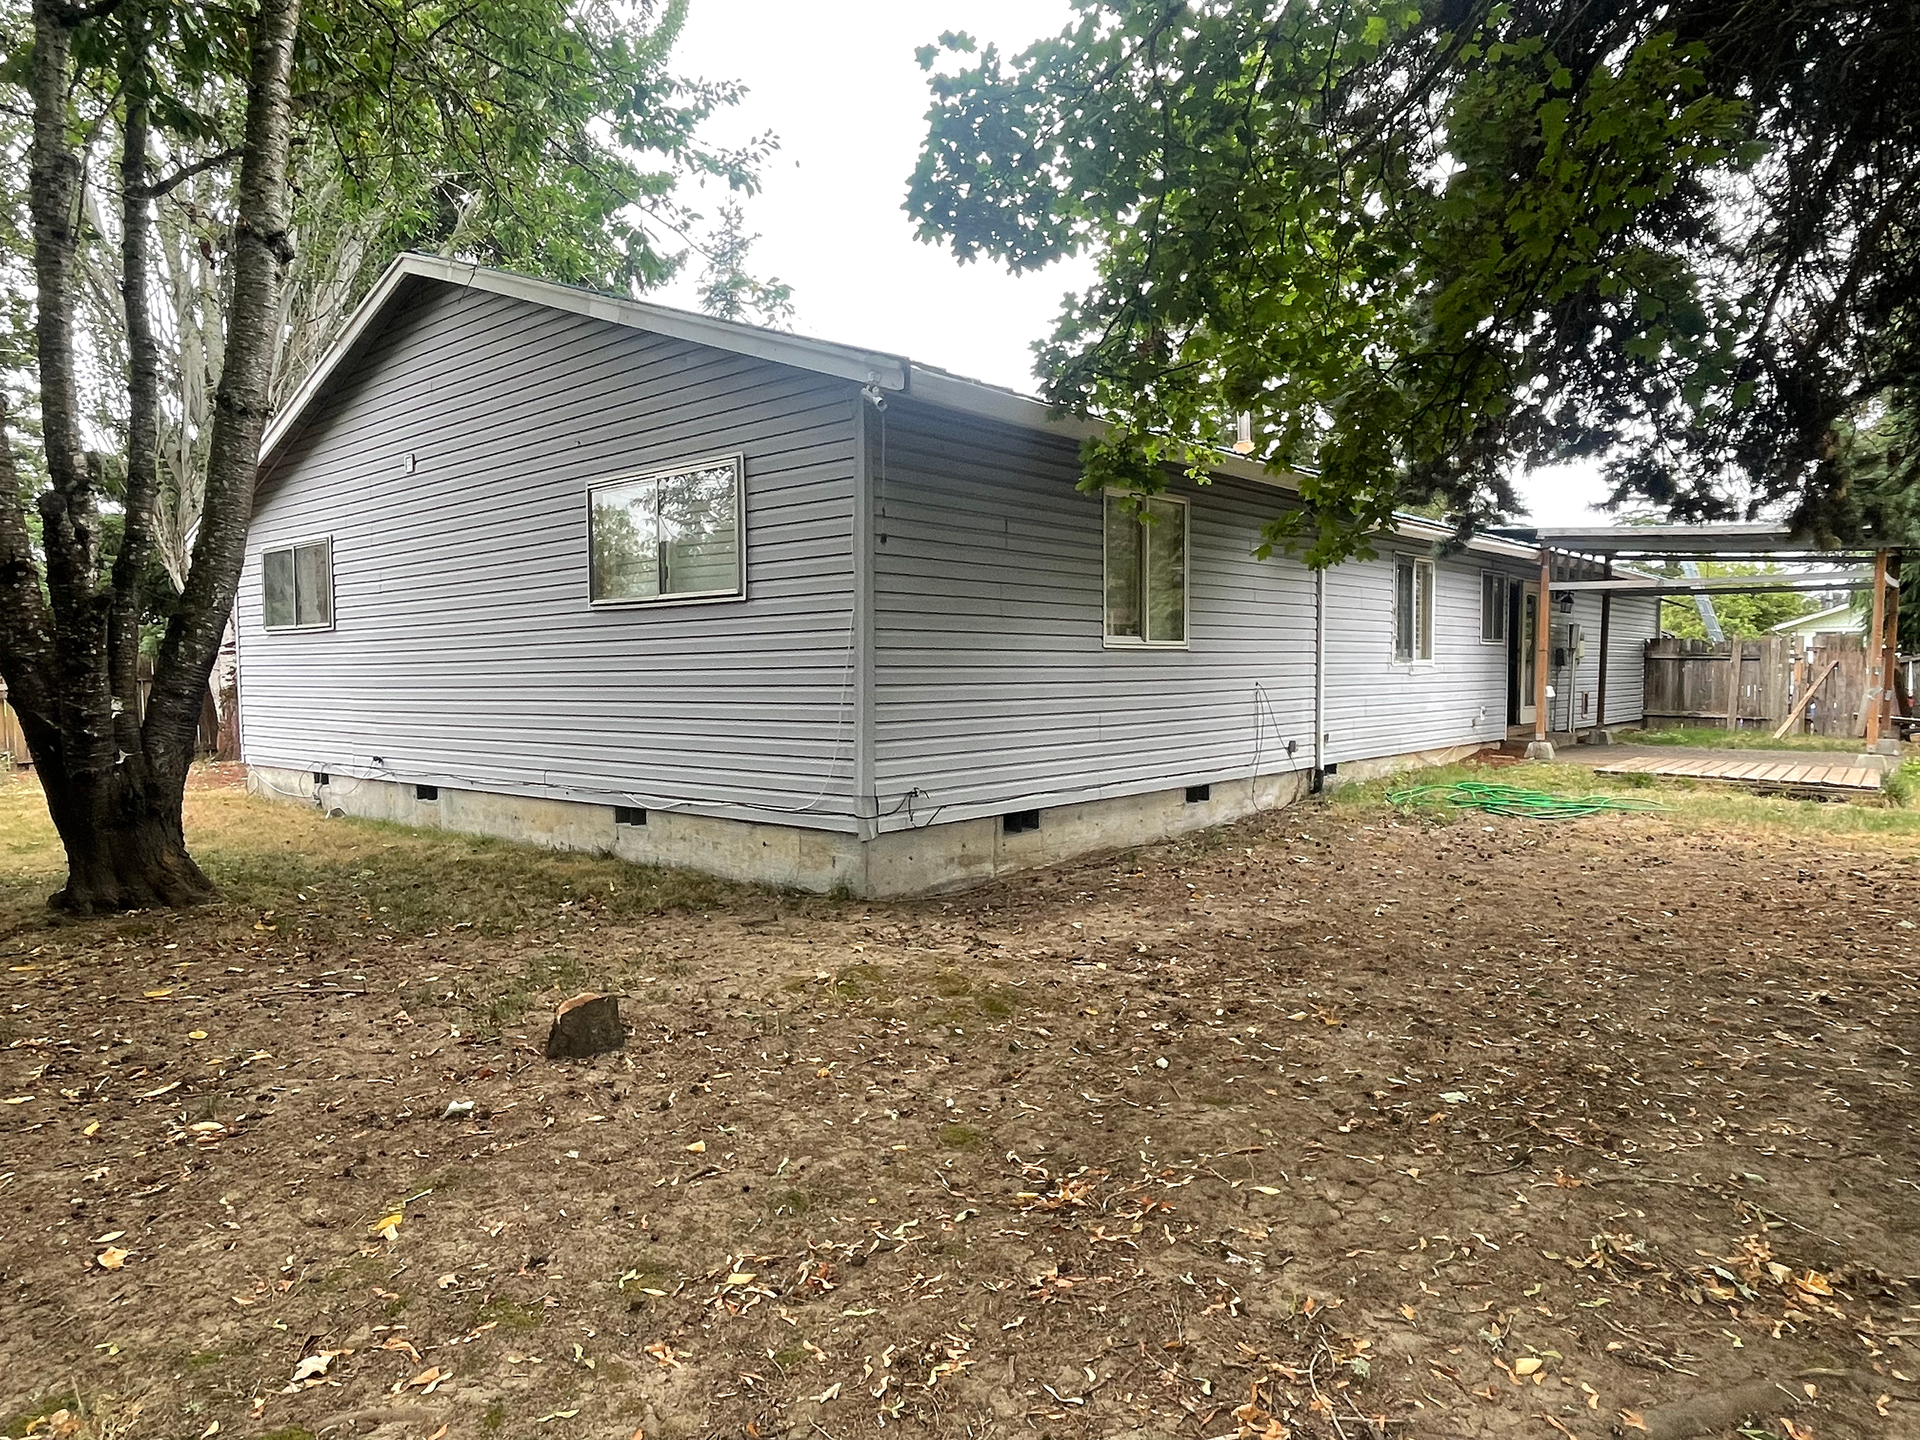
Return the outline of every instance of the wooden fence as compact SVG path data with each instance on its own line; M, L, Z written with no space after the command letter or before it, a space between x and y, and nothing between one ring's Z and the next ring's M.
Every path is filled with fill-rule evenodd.
M203 754L214 754L222 758L230 758L237 754L237 738L230 723L224 731L210 690L203 701L202 713L196 739L196 749ZM30 766L31 758L18 716L10 704L6 703L7 691L4 681L0 681L0 762L14 769ZM140 688L142 711L151 685L150 663L142 659L140 671Z
M1645 654L1645 721L1649 725L1774 729L1799 707L1792 731L1842 737L1863 735L1867 666L1864 642L1858 635L1822 634L1805 641L1782 636L1719 642L1662 637L1648 643ZM1810 687L1817 686L1808 704L1798 706Z

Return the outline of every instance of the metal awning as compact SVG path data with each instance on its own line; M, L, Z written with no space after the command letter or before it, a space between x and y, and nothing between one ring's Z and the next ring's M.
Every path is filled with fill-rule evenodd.
M1738 558L1796 560L1827 564L1871 561L1872 547L1822 548L1783 525L1770 522L1739 523L1574 526L1570 527L1495 527L1490 533L1555 550L1620 559L1700 560Z
M1554 580L1552 592L1592 592L1670 596L1709 594L1770 594L1788 592L1835 592L1871 589L1874 580L1871 567L1851 570L1791 571L1752 575L1701 577L1650 575L1643 573L1626 574L1597 580ZM1898 582L1889 578L1888 585L1897 588Z

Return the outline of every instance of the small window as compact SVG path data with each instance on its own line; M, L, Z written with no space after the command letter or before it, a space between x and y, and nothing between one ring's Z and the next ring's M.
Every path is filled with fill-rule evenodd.
M740 596L745 592L742 553L742 460L733 457L704 461L676 469L600 483L589 488L590 597L596 603L629 603Z
M1105 498L1105 637L1110 644L1183 645L1187 642L1187 507L1184 502L1160 497L1139 499L1137 512L1129 508L1130 497L1109 493Z
M330 540L323 540L267 550L262 555L263 623L266 629L324 629L332 626L333 616Z
M1432 661L1433 656L1433 632L1434 566L1430 560L1400 560L1395 567L1394 659L1400 663Z
M1482 577L1481 618L1481 641L1487 644L1500 644L1505 642L1507 635L1510 583L1505 576L1485 572Z

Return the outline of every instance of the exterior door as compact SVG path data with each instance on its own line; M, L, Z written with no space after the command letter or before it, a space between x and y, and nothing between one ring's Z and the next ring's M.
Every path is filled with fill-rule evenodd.
M1519 624L1512 629L1517 653L1511 657L1513 672L1520 678L1516 709L1516 723L1525 726L1534 726L1537 717L1538 647L1538 629L1540 622L1539 589L1537 582L1520 586Z

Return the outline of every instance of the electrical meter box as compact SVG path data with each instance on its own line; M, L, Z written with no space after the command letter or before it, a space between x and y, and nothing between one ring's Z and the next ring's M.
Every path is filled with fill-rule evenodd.
M1555 669L1562 669L1577 665L1585 656L1586 650L1584 630L1582 626L1570 622L1553 625L1551 631L1552 664Z

